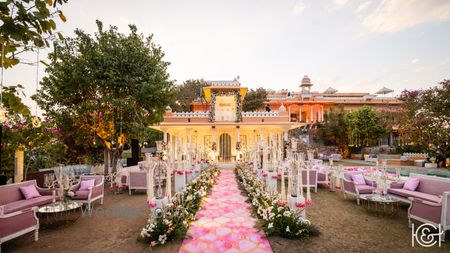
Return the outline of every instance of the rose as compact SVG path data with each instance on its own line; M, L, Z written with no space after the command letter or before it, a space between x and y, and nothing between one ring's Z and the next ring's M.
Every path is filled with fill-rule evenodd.
M312 205L313 202L312 199L307 199L306 202L307 207L308 206Z
M177 171L176 173L179 175L183 175L185 173L182 171Z
M297 208L304 208L306 206L305 203L301 202L296 202L295 205Z
M273 179L278 179L278 176L277 175L273 175L272 178Z
M283 201L281 200L276 203L280 206L284 206L283 207L287 204L286 201Z
M151 208L153 208L157 206L156 202L147 202L147 205Z

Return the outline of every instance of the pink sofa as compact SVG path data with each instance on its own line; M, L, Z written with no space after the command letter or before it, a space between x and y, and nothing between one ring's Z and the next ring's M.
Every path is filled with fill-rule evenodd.
M360 203L360 199L361 195L366 194L372 194L375 190L377 186L376 182L374 181L369 180L366 178L364 178L366 184L364 185L358 185L353 182L352 175L355 174L364 174L361 172L357 171L353 171L351 172L345 172L344 175L344 198L346 198L347 194L352 195L356 197L357 202L358 206Z
M129 172L128 183L129 195L131 195L131 190L134 189L134 190L141 189L147 189L147 172L145 171L131 171Z
M419 178L420 182L416 190L414 191L403 189L404 183L391 183L388 193L393 197L401 201L411 204L408 211L409 224L411 227L412 219L417 220L421 222L434 224L436 226L441 225L444 232L450 229L450 179L418 174L412 174L409 176ZM443 241L444 237L442 234L441 238Z
M102 175L82 175L78 184L72 186L71 190L74 191L75 195L72 199L75 201L85 204L87 204L87 209L90 213L92 207L92 203L97 200L100 200L100 204L103 204L104 196L104 176ZM94 187L89 188L89 190L79 190L81 182L85 180L89 180L91 179L95 179L95 182Z
M3 213L0 212L0 246L4 242L32 231L35 231L35 241L38 240L39 221L36 215L38 207L52 203L53 200L52 189L48 189L37 187L36 180L32 180L18 183L0 186L0 208ZM42 196L26 200L18 187L27 186L28 185L35 185L37 190Z

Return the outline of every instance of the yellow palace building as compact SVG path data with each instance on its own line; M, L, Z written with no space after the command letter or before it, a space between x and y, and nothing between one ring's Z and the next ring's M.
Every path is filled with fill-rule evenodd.
M242 87L237 79L230 81L207 81L208 86L203 89L208 106L206 110L195 110L191 112L172 112L169 107L162 123L151 127L164 133L164 142L167 143L170 154L175 160L184 159L190 156L193 160L206 159L221 162L232 162L243 158L247 152L257 149L270 154L263 157L280 155L289 130L301 126L302 122L292 122L286 109L283 105L275 111L242 112L243 101L247 91L247 87Z

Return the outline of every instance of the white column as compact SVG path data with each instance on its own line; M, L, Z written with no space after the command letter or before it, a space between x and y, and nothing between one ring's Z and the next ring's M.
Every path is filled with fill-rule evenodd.
M260 129L261 133L261 137L263 149L263 170L265 170L269 167L267 167L268 163L267 158L267 145L266 136L266 132L264 128L262 128Z

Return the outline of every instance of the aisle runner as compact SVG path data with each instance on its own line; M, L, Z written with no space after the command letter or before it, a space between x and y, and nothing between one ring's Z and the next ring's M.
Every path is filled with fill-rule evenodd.
M272 252L270 245L263 232L255 228L255 219L250 216L251 209L250 204L245 202L247 198L242 196L237 184L233 170L222 170L218 180L209 196L205 198L200 210L196 214L196 221L192 222L179 252L185 253L204 252L219 252L223 253L228 252Z

